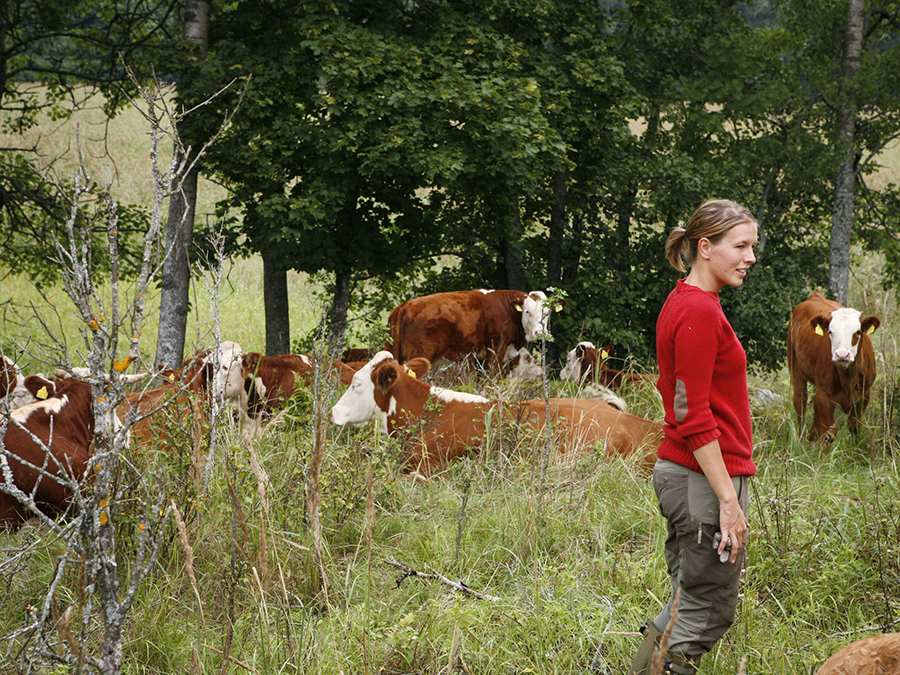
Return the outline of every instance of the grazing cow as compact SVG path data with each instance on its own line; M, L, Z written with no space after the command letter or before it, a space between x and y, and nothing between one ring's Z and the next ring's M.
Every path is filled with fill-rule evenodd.
M71 489L64 483L69 479L79 480L84 474L91 451L94 429L91 389L89 384L73 379L53 381L34 375L24 378L23 387L35 393L36 400L12 411L3 441L3 456L0 460L0 467L6 464L11 472L13 485L27 495L33 494L36 505L47 515L56 515L64 511L71 496ZM0 526L15 527L29 516L30 512L19 500L5 492L0 492ZM0 483L7 485L4 471L0 471Z
M391 350L395 359L402 363L416 357L426 358L433 363L438 360L459 361L472 355L498 363L511 359L528 342L538 339L546 330L545 294L539 291L527 293L511 290L471 290L440 293L411 299L395 307L389 316L389 327L393 345ZM558 307L564 307L564 300Z
M368 349L364 348L346 348L340 360L344 362L350 362L363 361L368 362L372 357Z
M578 383L586 382L595 382L603 386L618 389L624 383L632 384L653 381L656 376L649 374L629 373L610 368L605 365L606 360L612 352L613 346L608 346L598 350L592 342L583 341L567 354L567 363L560 373L560 378Z
M880 325L880 319L874 315L861 319L861 312L828 300L818 291L814 291L807 300L797 305L790 319L787 338L787 358L793 391L793 401L798 421L798 427L802 425L808 398L807 383L814 384L814 418L809 440L831 439L834 433L834 409L837 404L848 414L850 430L854 433L858 432L863 414L870 401L872 385L876 377L876 365L870 336Z
M895 675L900 672L900 633L890 633L861 639L846 646L833 654L818 671L816 675Z
M243 355L242 366L243 387L247 402L247 414L252 418L268 417L274 409L279 408L295 393L299 378L305 386L312 382L316 366L310 356L290 354L268 356L253 352Z
M546 423L547 407L544 400L502 403L479 396L437 388L420 380L430 364L424 359L416 359L401 366L389 352L381 352L353 376L351 385L331 411L332 422L341 426L362 424L378 409L388 433L395 435L413 426L412 446L405 451L404 469L426 476L445 467L447 463L481 446L486 429L488 415L493 416L495 426L501 417L540 431ZM648 473L656 456L649 451L657 448L663 437L663 425L620 412L602 400L576 399L550 399L550 416L559 450L592 448L596 443L605 442L608 454L626 456L641 452L645 455L642 469ZM409 376L407 369L413 370L417 376Z

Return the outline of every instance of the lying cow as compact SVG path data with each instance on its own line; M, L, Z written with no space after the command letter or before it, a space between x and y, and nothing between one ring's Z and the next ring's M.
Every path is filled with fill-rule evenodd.
M27 495L33 494L36 505L45 515L54 516L64 511L72 495L71 489L65 484L72 480L80 480L84 473L90 456L95 424L92 406L91 385L74 379L55 381L32 375L23 379L22 387L34 393L34 401L12 411L5 435L2 440L3 456L0 460L0 466L7 463L12 475L12 486L6 483L5 472L0 471L0 484L11 490L15 487ZM0 491L0 526L14 527L32 515L27 507L5 491Z
M254 419L264 418L271 415L273 411L284 406L285 402L292 397L300 384L307 386L312 382L315 372L315 364L310 356L304 354L264 355L255 352L243 355L242 366L243 389L247 400L247 415Z
M807 382L814 385L814 418L809 440L815 441L833 437L835 425L834 416L835 405L839 405L849 415L849 427L854 434L859 430L862 416L870 401L872 385L876 377L876 365L870 336L880 325L880 319L873 315L861 320L861 312L827 299L818 291L814 291L806 301L802 302L794 309L789 323L787 339L787 359L793 391L793 401L799 426L801 427L808 399Z
M613 350L612 345L601 349L596 348L592 342L583 341L567 354L567 363L560 373L560 378L578 383L594 382L603 386L617 389L624 384L633 384L643 382L651 382L655 379L655 375L626 372L613 369L608 367L605 362Z
M411 299L394 308L389 317L389 325L394 359L402 363L416 357L426 358L433 363L438 360L459 361L471 356L497 363L502 363L514 357L527 343L535 340L545 333L548 316L544 302L547 298L543 292L537 291L530 293L512 290L470 290L435 294ZM560 310L566 304L563 300L558 306Z
M544 400L502 403L478 396L438 388L421 381L430 364L424 359L416 359L401 366L389 352L381 352L353 376L350 386L331 412L332 421L340 426L362 424L378 409L389 434L396 435L411 425L422 424L404 458L404 469L426 476L445 467L448 462L463 456L472 448L478 449L482 445L488 415L512 421L516 421L538 431L546 424L547 408ZM605 443L608 454L626 456L641 452L644 456L642 468L648 472L655 460L655 451L663 437L663 425L620 412L604 401L591 399L549 399L550 417L558 450L591 448L598 443Z
M816 675L884 675L900 673L900 633L889 633L861 639L846 646L833 654L817 672Z

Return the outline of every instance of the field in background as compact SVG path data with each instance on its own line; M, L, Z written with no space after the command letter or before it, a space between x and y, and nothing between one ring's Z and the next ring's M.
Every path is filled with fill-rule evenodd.
M189 477L191 448L173 441L132 453L135 475L161 474L186 522L184 540L174 530L130 617L125 648L126 674L181 673L423 674L616 674L626 672L638 643L637 627L657 612L668 591L662 552L665 533L650 483L635 474L633 462L606 458L601 448L582 456L546 457L543 442L514 428L489 437L486 450L425 483L414 482L397 470L398 444L370 427L343 431L326 424L325 455L316 494L321 498L322 556L317 559L307 506L314 410L327 411L341 392L335 384L313 394L304 390L262 438L249 442L227 427L211 484L203 491ZM751 483L751 539L737 623L702 664L702 675L807 675L841 644L885 630L900 630L900 485L897 384L900 360L897 299L879 286L881 260L873 256L855 257L850 303L884 322L873 338L880 373L861 437L851 438L840 414L841 431L830 449L808 444L796 427L785 370L751 375L758 475ZM23 640L9 637L24 624L53 577L59 545L51 541L9 566L19 549L47 534L32 522L16 533L0 533L0 672L22 672L16 657ZM28 281L6 274L2 278L2 339L39 340L40 328L30 315L30 302L75 345L79 341L70 301L59 288L38 293ZM251 260L234 263L222 288L220 311L223 338L238 341L247 350L264 348L261 263ZM131 110L114 132L119 190L143 201L146 137ZM448 372L431 377L438 383L499 398L519 399L542 396L541 383L520 385ZM290 282L293 340L311 330L322 310L313 299L318 285L297 274ZM189 347L211 343L211 316L203 282L194 282ZM58 613L72 607L71 625L78 626L83 604L80 570L73 564L59 585ZM141 523L125 505L113 514L120 533L119 552L126 561ZM624 393L634 414L660 419L660 401L651 387ZM437 579L404 575L392 562L444 576L497 599L482 600L454 591ZM150 298L142 348L149 359L155 350L156 298ZM97 645L98 625L90 622L73 639ZM76 670L48 663L38 672L62 675ZM550 391L574 394L571 386L551 381ZM61 633L51 638L55 649L67 652ZM69 132L55 132L62 147Z

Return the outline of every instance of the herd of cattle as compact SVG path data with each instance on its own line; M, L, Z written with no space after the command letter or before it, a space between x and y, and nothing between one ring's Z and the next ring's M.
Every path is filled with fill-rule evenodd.
M524 401L499 401L435 386L422 381L434 362L479 358L500 368L509 377L541 377L542 370L525 346L544 335L550 310L543 292L476 290L434 294L409 300L393 310L388 321L392 345L370 358L352 349L317 372L348 387L331 411L331 421L340 426L359 425L378 415L389 434L403 439L401 463L408 472L424 478L446 467L447 463L481 447L489 430L511 422L526 430L545 430L549 421L553 445L558 451L576 452L603 446L609 455L634 456L639 471L649 471L663 436L663 424L626 413L624 401L610 390L655 380L655 375L617 371L605 364L612 347L600 348L583 341L569 352L560 379L597 385L596 398L555 398ZM0 459L0 525L14 526L30 515L10 486L28 494L49 515L64 511L71 493L61 476L80 481L88 464L94 432L91 375L84 369L56 372L56 377L24 376L14 362L4 357L0 368L1 432L5 431ZM171 406L190 411L185 420L204 418L211 400L229 408L248 434L260 433L263 422L285 405L299 387L310 386L317 374L316 364L308 355L264 355L244 352L236 342L222 342L216 350L200 350L178 370L129 376L129 381L147 379L140 388L128 393L115 421L130 428L132 441L165 444L166 439L156 413ZM850 428L856 431L869 400L876 371L870 335L880 324L880 320L840 306L815 292L793 311L788 330L788 359L798 423L802 424L809 381L815 386L813 441L833 435L835 404L848 412Z

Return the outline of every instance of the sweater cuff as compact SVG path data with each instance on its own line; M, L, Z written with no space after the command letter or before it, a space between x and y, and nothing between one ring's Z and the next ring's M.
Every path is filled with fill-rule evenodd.
M685 444L692 453L701 447L719 438L722 434L718 428L682 438Z

